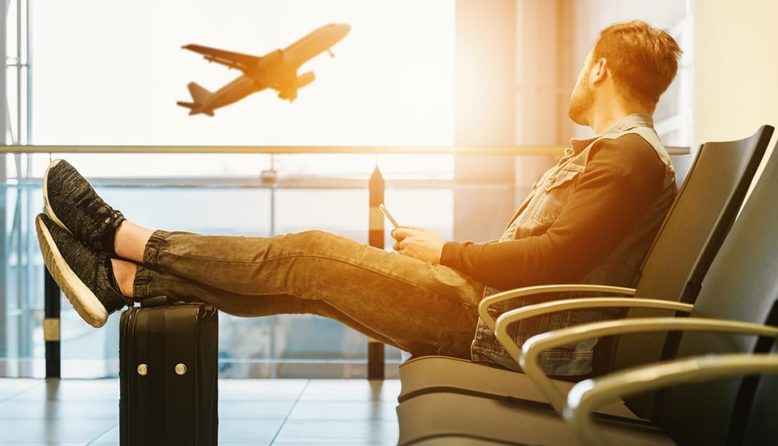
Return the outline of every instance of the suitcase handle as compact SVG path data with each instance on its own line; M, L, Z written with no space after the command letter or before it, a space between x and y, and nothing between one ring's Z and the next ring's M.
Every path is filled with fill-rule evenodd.
M140 307L144 308L148 307L152 307L168 305L173 303L173 300L165 296L153 296L155 297L150 297L139 301Z

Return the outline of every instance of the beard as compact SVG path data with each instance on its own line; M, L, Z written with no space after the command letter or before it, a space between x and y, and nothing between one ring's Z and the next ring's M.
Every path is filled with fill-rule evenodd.
M594 103L594 95L592 89L584 82L579 82L576 86L571 97L568 113L570 119L577 124L585 126L589 125L587 115Z

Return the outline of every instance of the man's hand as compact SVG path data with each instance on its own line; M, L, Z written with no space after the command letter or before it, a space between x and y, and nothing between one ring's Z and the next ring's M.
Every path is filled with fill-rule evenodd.
M440 263L443 246L446 243L444 239L434 232L428 229L412 227L400 227L393 230L391 234L396 241L393 246L394 250L401 254L435 264Z

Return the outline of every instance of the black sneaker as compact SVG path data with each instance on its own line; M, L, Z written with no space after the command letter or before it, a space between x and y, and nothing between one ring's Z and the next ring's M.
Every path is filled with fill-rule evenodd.
M56 224L69 231L88 246L101 252L115 256L114 243L115 232L118 227L125 219L121 212L115 210L102 200L89 183L66 160L56 159L49 165L43 179L44 211Z
M115 282L109 256L95 251L84 245L66 230L55 224L53 220L44 214L39 214L36 218L36 229L45 264L55 281L78 313L86 322L95 327L100 327L104 325L109 314L123 307L129 300L122 296Z

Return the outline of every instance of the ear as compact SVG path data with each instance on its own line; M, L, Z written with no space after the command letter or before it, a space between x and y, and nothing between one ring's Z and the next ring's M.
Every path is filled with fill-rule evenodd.
M607 78L609 69L606 58L599 58L594 64L590 72L590 78L589 80L592 85L596 85L602 82Z

